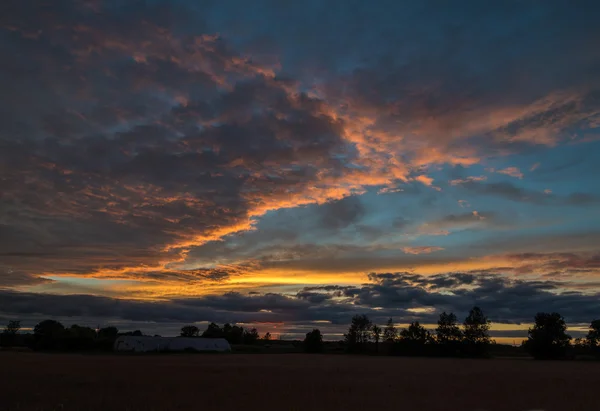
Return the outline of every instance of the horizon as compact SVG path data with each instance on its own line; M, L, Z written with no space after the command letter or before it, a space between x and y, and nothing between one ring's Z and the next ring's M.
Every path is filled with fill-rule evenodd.
M0 84L3 94L0 111L0 321L21 320L25 331L47 317L68 325L109 326L171 336L184 325L231 322L300 339L315 327L329 340L345 332L354 314L366 314L377 325L391 317L401 327L415 320L432 328L440 313L453 311L461 323L471 306L480 306L492 322L491 337L497 341L523 341L537 311L563 314L573 337L584 335L590 322L600 316L600 45L599 3L582 1L577 8L565 2L524 3L463 1L462 8L436 1L419 3L315 1L288 4L266 1L199 2L187 0L137 2L88 0L46 2L9 0L0 18Z

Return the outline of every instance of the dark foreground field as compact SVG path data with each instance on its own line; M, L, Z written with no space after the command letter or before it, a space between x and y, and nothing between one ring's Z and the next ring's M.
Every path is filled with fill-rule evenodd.
M0 353L0 410L112 410L146 411L153 410L431 410L498 410L517 411L539 409L550 411L599 410L600 362L541 362L503 359L491 360L433 359L374 357L357 357L336 355L193 355L133 356L15 353Z

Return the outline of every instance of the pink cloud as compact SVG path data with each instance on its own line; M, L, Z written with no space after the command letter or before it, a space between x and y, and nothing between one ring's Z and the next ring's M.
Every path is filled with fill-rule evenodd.
M417 255L422 254L429 254L433 252L438 251L444 250L444 248L435 246L420 246L418 247L403 247L402 249L404 253L409 254Z
M508 167L503 169L495 171L498 173L521 179L525 176L523 174L518 167Z

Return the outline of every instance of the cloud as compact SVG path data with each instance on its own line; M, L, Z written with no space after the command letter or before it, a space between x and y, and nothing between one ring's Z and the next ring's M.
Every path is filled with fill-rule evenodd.
M403 247L402 249L404 253L408 254L412 254L416 255L421 254L429 254L433 252L438 251L444 250L445 249L441 247L431 246L420 246L418 247Z
M267 7L237 3L146 2L8 1L0 18L0 85L4 97L0 112L0 252L3 288L49 290L51 280L130 280L139 288L126 288L119 297L148 297L140 288L154 287L151 296L172 298L154 305L147 302L100 299L91 314L141 319L143 311L169 322L223 316L214 309L234 303L253 311L242 319L272 320L278 313L254 313L259 304L301 311L323 296L302 293L298 298L272 296L250 299L237 294L197 301L193 311L189 301L175 301L173 297L263 274L293 282L292 271L322 270L314 275L464 261L470 250L455 254L438 246L413 247L403 236L447 235L457 228L502 226L500 214L463 195L488 195L537 205L592 206L599 202L595 191L561 195L506 183L488 183L484 175L445 177L446 171L470 168L475 175L488 160L513 164L511 154L536 155L563 143L579 143L599 124L597 23L589 9L553 4L475 6L451 20L448 6L375 9L363 3L350 8L341 2L325 6L312 1ZM87 314L76 308L85 297L23 295L23 301L11 293L10 302L34 312ZM429 207L455 206L458 197L485 211L431 216ZM417 192L419 185L432 186L434 180L450 180L452 194ZM418 221L399 220L388 210L423 212ZM341 307L307 315L306 320L341 316ZM386 192L384 207L369 195ZM123 311L109 312L113 302Z
M533 272L542 273L545 277L566 278L573 278L579 275L586 275L600 273L600 253L596 252L550 252L546 253L531 253L511 254L506 257L514 263L518 263L518 267L515 270L516 273L529 273Z
M440 218L422 223L417 229L417 233L421 235L448 235L451 231L480 228L479 229L495 227L508 226L508 222L504 221L497 213L491 212L480 212L473 210L474 211L458 214L449 214Z
M441 311L452 311L462 318L473 305L480 305L495 323L517 323L530 322L537 311L558 311L570 322L585 323L593 319L600 307L597 294L568 289L569 283L554 281L529 281L509 278L496 274L466 273L451 273L425 276L408 273L370 273L368 283L357 286L325 285L306 287L293 296L274 293L243 294L235 292L192 298L175 298L158 301L130 301L90 295L54 295L0 291L2 316L24 318L85 318L110 322L131 322L150 321L157 324L205 322L272 323L302 324L314 321L328 320L333 324L347 324L355 313L366 313L381 324L391 315L399 324L416 320L433 324Z
M424 185L428 186L432 186L432 184L434 180L431 178L425 175L420 175L416 177L415 176L415 180L420 182Z
M529 169L529 171L534 171L539 168L541 164L540 162L537 162L533 164Z
M455 179L450 181L450 184L454 186L464 184L471 182L485 181L488 178L485 176L470 176L463 179Z
M365 215L365 209L360 200L355 195L341 200L331 202L324 204L319 208L321 225L326 228L336 229L340 229L345 227L360 220L361 217Z
M483 183L471 181L467 181L458 184L463 188L478 194L502 197L513 201L530 203L542 205L559 205L582 206L592 205L598 203L598 198L594 194L575 192L568 195L562 196L545 191L539 191L522 188L508 182L488 183Z
M507 175L513 177L517 178L522 179L524 175L523 174L517 167L509 167L495 171L498 173Z

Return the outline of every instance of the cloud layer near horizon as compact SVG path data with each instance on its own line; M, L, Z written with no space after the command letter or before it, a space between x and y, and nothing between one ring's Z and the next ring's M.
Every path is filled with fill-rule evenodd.
M352 310L372 310L368 300L338 301L319 294L309 308L299 293L318 286L358 287L367 281L367 272L410 272L416 275L491 274L535 288L539 282L554 281L543 297L570 296L577 321L590 312L587 298L596 291L600 233L598 167L600 108L600 57L595 3L576 8L565 3L484 5L465 1L457 7L434 1L402 8L392 2L346 4L340 1L295 4L231 2L227 5L186 1L7 1L0 12L0 84L4 97L0 106L0 286L9 304L4 313L52 315L51 308L78 305L73 295L95 295L98 301L118 301L154 321L162 321L152 304L173 304L181 298L204 298L202 307L184 305L176 321L203 321L226 316L230 321L261 320L241 311L239 319L215 312L221 298L273 298L261 309L270 310L281 298L294 300L282 321L347 319ZM498 314L502 321L521 322L535 314L522 308ZM459 311L473 298L459 293L450 305ZM304 318L299 312L315 312L320 303L333 307L316 317ZM385 282L368 285L395 293L404 292ZM437 312L446 302L431 304Z

